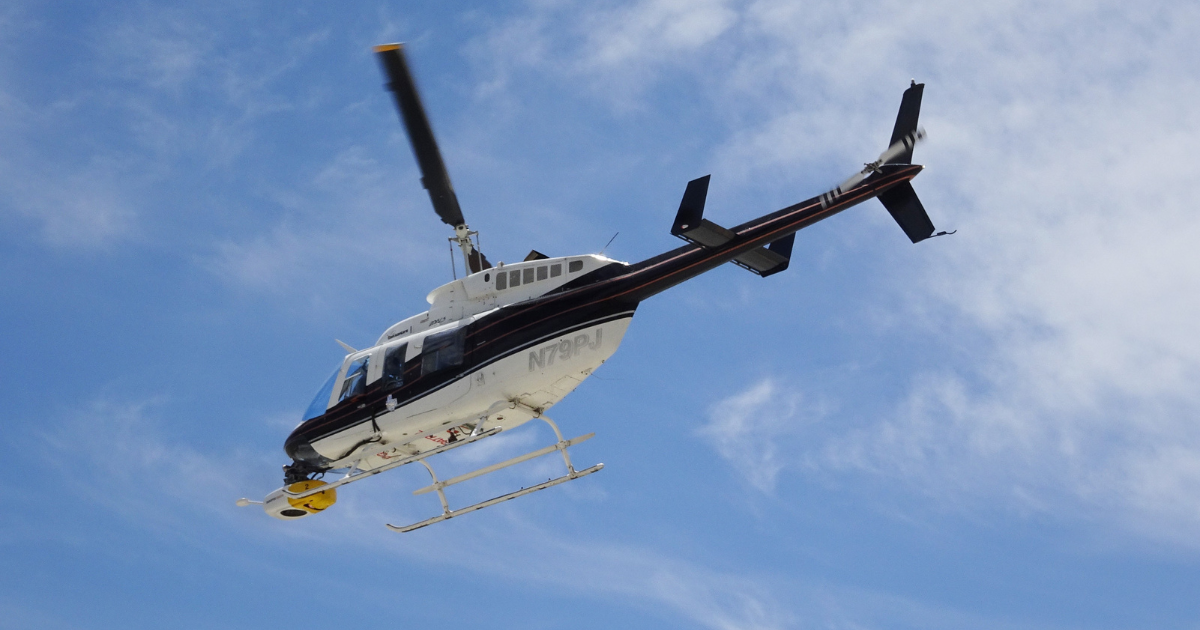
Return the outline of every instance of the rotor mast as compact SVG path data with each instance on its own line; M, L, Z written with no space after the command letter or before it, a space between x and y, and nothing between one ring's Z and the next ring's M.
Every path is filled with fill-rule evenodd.
M454 236L449 239L457 244L463 255L466 266L471 274L492 267L485 257L475 246L470 237L478 232L471 231L464 218L426 113L419 96L415 82L404 55L403 44L377 45L374 50L388 79L387 89L392 92L421 172L421 181L428 193L435 211L442 221L454 229Z
M448 239L458 246L462 254L467 269L472 273L491 267L484 256L476 247L476 243L471 240L472 235L478 237L478 232L470 230L467 224L463 223L453 227L456 234Z

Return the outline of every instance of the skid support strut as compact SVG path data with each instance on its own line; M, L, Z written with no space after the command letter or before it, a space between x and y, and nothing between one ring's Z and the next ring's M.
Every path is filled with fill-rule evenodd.
M433 492L437 493L443 509L443 514L416 523L404 526L387 525L392 531L407 532L487 507L591 474L602 469L604 465L600 463L586 469L577 471L572 464L567 448L592 438L595 434L591 433L568 440L564 439L556 423L536 409L520 403L514 404L533 412L534 416L546 422L553 430L557 438L557 443L529 453L440 482L432 468L424 459L420 460L430 473L433 483L413 492L417 495ZM456 510L451 509L444 492L444 488L557 451L562 455L568 474L525 488Z

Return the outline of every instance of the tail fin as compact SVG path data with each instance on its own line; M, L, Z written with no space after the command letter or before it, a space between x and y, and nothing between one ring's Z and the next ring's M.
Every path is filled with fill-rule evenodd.
M914 79L908 89L904 92L889 146L895 145L917 129L924 84L917 84ZM912 147L908 146L908 150L887 162L895 164L912 164Z

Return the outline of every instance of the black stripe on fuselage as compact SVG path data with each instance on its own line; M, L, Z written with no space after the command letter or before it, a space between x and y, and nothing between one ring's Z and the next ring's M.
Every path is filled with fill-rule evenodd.
M324 415L302 423L287 440L284 448L294 460L297 445L313 442L374 418L382 412L387 393L393 394L404 405L448 385L488 363L518 351L568 329L633 311L641 301L730 261L745 252L763 246L874 197L899 183L911 180L923 167L916 165L889 165L824 207L817 196L732 228L736 237L721 246L711 247L689 244L632 265L612 263L568 283L544 295L500 308L468 325L463 367L440 377L436 374L420 377L420 356L405 364L405 385L396 390L382 392L380 379L361 396L339 404Z

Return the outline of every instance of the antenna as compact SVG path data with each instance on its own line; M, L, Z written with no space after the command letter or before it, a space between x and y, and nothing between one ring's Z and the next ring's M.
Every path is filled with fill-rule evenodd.
M619 230L599 252L598 255L602 255L615 239L619 234Z

